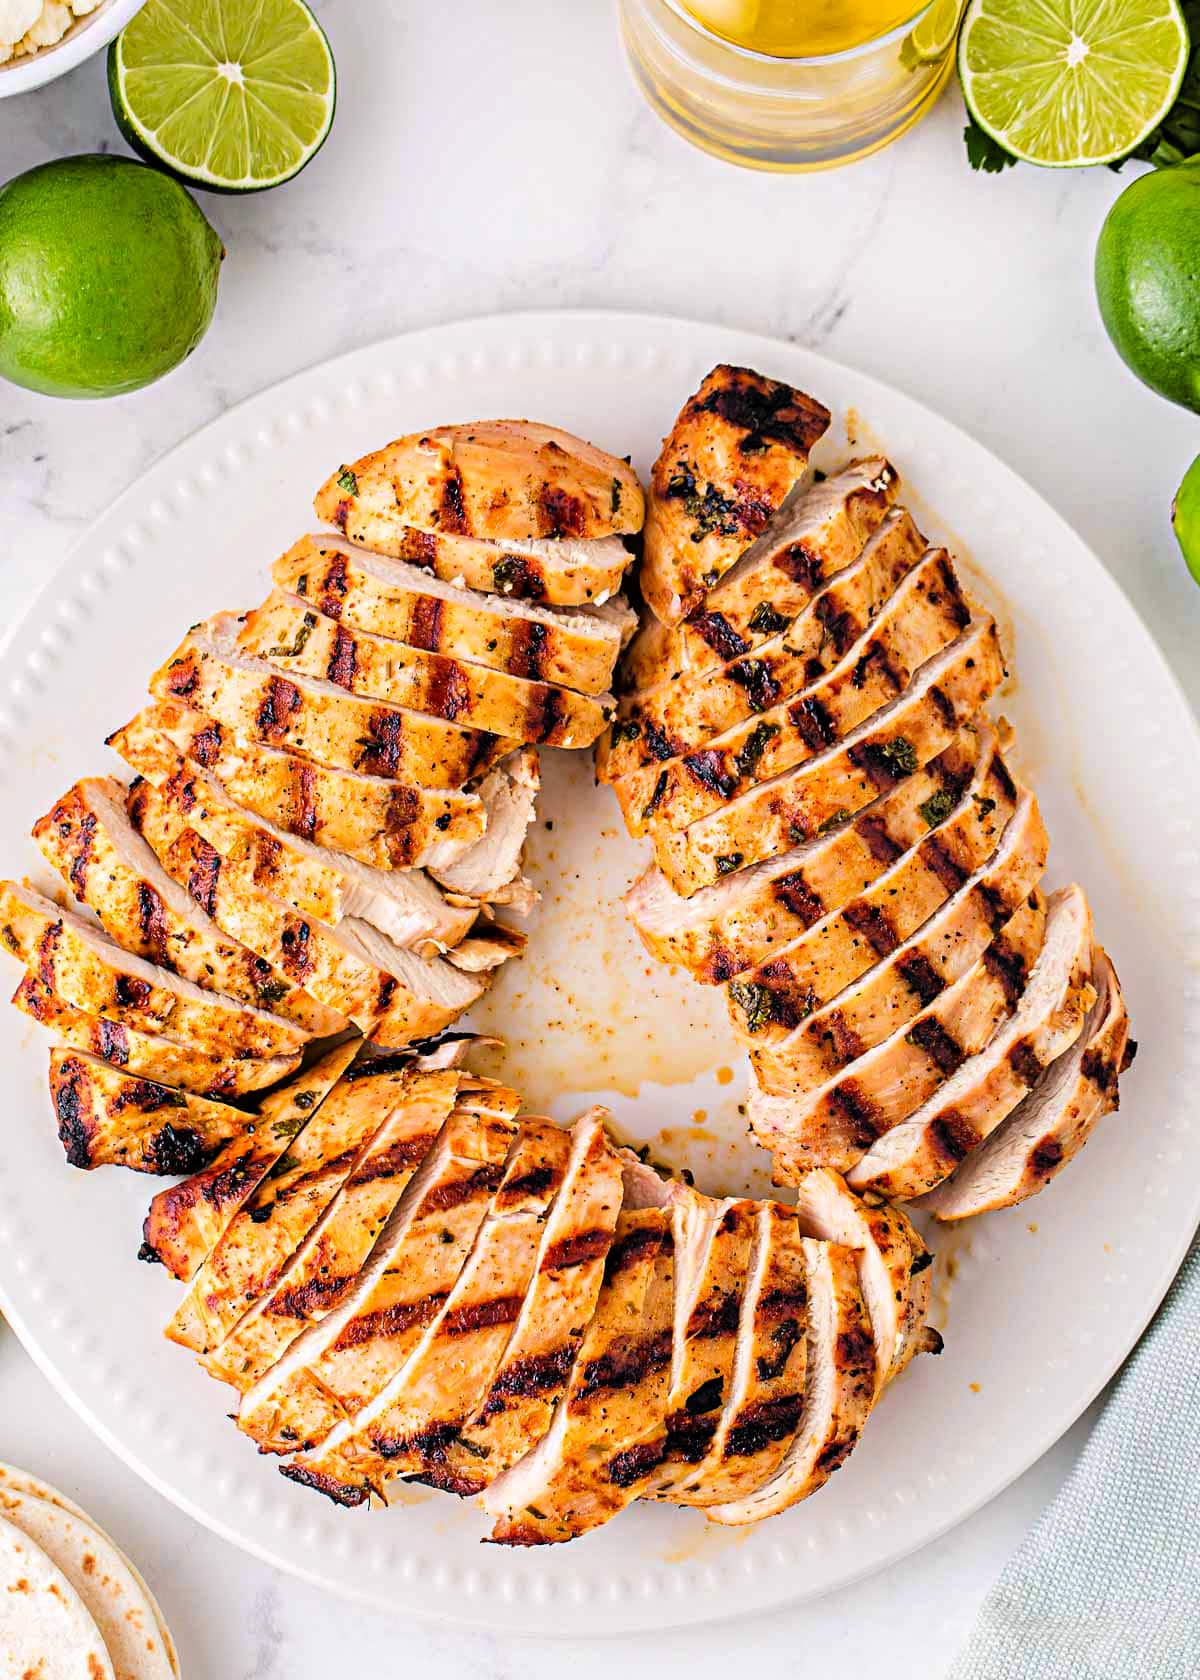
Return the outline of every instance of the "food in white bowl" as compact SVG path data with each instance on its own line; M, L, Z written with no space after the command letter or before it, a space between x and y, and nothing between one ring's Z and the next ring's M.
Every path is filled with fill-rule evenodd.
M45 48L55 46L62 40L77 18L89 15L98 9L104 0L0 0L0 63L34 54Z

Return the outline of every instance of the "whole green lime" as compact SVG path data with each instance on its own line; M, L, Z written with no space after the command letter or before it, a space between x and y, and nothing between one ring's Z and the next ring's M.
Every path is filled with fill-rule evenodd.
M1171 400L1200 412L1200 164L1188 161L1135 178L1115 202L1102 227L1096 251L1095 278L1101 316L1116 349L1133 372L1151 388Z
M119 394L145 386L171 370L197 346L212 319L223 250L220 238L183 187L159 171L129 159L94 154L65 159L33 168L0 188L0 375L22 386L54 396L91 398Z
M1193 579L1200 584L1200 457L1196 457L1183 479L1172 506L1172 523L1180 548Z

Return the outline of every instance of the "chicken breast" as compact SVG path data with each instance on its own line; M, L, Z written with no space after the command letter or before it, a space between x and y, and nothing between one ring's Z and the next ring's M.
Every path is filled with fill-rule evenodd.
M568 432L525 420L507 419L441 427L407 435L337 471L318 491L314 504L318 516L371 547L390 552L386 544L404 527L503 542L524 539L602 538L640 530L644 513L642 489L630 465Z
M1025 792L994 853L917 930L831 1000L781 1038L750 1047L756 1079L764 1093L784 1095L812 1089L837 1074L911 1021L922 1008L954 984L1024 903L1029 903L1046 864L1047 838L1033 795Z
M74 1008L141 1032L166 1033L211 1055L246 1057L291 1056L299 1050L309 1035L296 1024L213 991L206 990L172 972L131 955L110 942L97 928L26 886L0 882L0 938L11 952L28 967L45 989Z
M1083 1147L1099 1120L1119 1107L1119 1077L1133 1057L1128 1018L1115 970L1103 949L1095 949L1092 976L1098 994L1083 1030L1070 1048L1053 1063L1004 1121L973 1151L951 1175L914 1205L947 1222L1015 1205L1040 1192Z
M925 665L905 694L854 730L847 738L798 768L754 786L720 810L681 831L654 833L655 861L674 889L685 897L748 864L756 863L787 845L796 845L816 835L823 826L840 823L944 750L967 719L973 716L1002 680L1004 670L993 620L981 617L950 647Z
M518 677L450 655L425 652L348 626L314 612L302 598L277 590L263 604L246 615L237 643L248 654L266 659L288 673L328 681L356 695L376 699L486 731L515 741L575 748L590 746L604 730L615 706L610 695L594 698L554 685Z
M264 1099L241 1137L231 1140L207 1167L159 1193L152 1201L144 1226L140 1259L159 1261L181 1282L193 1279L249 1198L285 1156L291 1140L301 1134L358 1050L356 1042L334 1048L283 1089Z
M93 909L111 936L135 954L178 972L202 987L216 989L257 1007L270 1007L312 1036L340 1031L347 1025L343 1015L311 998L298 984L223 931L165 871L144 839L133 828L124 809L125 787L109 777L78 781L34 827L33 835L48 862L57 869L77 898Z
M164 701L179 700L255 742L284 749L331 768L362 771L407 784L436 788L458 788L491 765L513 745L489 732L462 726L407 709L362 699L326 680L286 676L268 661L243 652L237 643L243 621L224 613L191 630L179 648L150 678L150 693Z
M506 758L479 783L479 795L487 813L487 828L481 840L450 864L430 867L437 880L455 899L461 898L472 904L510 905L517 914L527 914L541 897L520 871L528 831L535 817L541 775L535 750L526 747Z
M1082 889L1072 885L1050 898L1045 944L1019 1007L979 1054L970 1058L907 1120L878 1139L846 1176L851 1187L897 1200L910 1199L945 1179L974 1146L994 1131L1038 1080L1044 1070L1078 1039L1096 995L1090 979L1092 919Z
M293 1072L300 1064L300 1054L262 1058L240 1058L202 1049L191 1043L152 1034L74 1007L32 973L26 974L10 1001L48 1030L64 1045L86 1052L130 1074L218 1100L238 1097L269 1087Z
M610 688L626 625L637 623L623 602L613 602L613 612L554 610L533 603L484 593L445 581L419 566L382 556L324 534L302 538L274 563L271 573L277 585L349 628L391 638L427 652L446 654L533 681L558 684L587 695L602 695ZM614 544L614 562L623 569L629 558L622 545ZM484 588L494 587L494 562L486 570ZM470 544L472 551L486 549L484 544Z
M88 1170L108 1163L147 1173L172 1175L197 1171L226 1143L253 1128L253 1117L238 1109L127 1074L84 1052L55 1048L50 1051L49 1085L60 1138L69 1164Z
M629 830L640 835L647 827L679 829L717 810L749 788L809 760L835 744L907 689L917 670L957 639L971 618L945 551L934 551L903 580L874 623L833 670L792 698L759 707L757 713L685 754L662 763L653 762L613 782ZM603 776L603 752L597 759Z
M659 870L651 869L634 884L624 900L630 918L650 952L662 961L683 966L702 984L724 983L767 959L776 947L783 946L864 889L933 828L957 818L967 798L1000 800L1001 792L991 785L1004 768L995 768L996 738L986 722L966 725L942 754L863 808L851 821L724 877L686 900L675 893Z
M829 411L805 394L746 369L720 365L709 373L681 411L653 467L639 580L646 603L661 621L670 625L689 615L755 539L795 485L806 478L809 452L829 426Z
M387 871L450 864L483 836L487 816L478 795L466 791L426 789L382 777L321 766L288 752L239 740L234 731L177 702L163 702L144 709L132 722L109 737L108 743L132 764L148 738L161 734L190 762L208 770L239 805L287 832Z
M875 1393L877 1365L870 1321L859 1283L854 1250L804 1237L801 1244L805 1263L808 1313L808 1352L803 1403L796 1429L773 1475L748 1493L705 1510L710 1520L727 1525L744 1525L774 1515L816 1492L850 1456L869 1414Z

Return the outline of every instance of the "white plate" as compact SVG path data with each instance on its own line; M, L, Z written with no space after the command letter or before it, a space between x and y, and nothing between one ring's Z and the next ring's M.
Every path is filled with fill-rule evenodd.
M1050 881L1081 878L1127 991L1142 1054L1124 1084L1124 1106L1059 1182L1034 1202L938 1238L937 1320L948 1333L945 1356L921 1359L878 1409L853 1460L815 1500L752 1531L720 1531L689 1513L643 1507L565 1550L513 1553L477 1546L484 1527L473 1507L418 1489L387 1513L344 1513L282 1480L227 1423L228 1396L158 1334L177 1294L165 1273L134 1261L150 1180L113 1171L87 1176L65 1167L45 1094L45 1043L16 1011L0 1012L10 1096L0 1197L0 1302L32 1353L83 1417L130 1466L200 1521L279 1567L375 1603L495 1628L596 1634L715 1618L825 1592L919 1547L987 1501L1054 1442L1113 1373L1164 1292L1200 1215L1200 1139L1190 1117L1200 1071L1200 867L1195 834L1200 774L1195 723L1145 628L1081 540L1007 468L946 422L881 384L793 346L722 329L633 316L552 314L482 320L410 335L304 373L228 414L163 460L98 522L20 628L0 665L0 859L7 871L36 868L28 827L76 775L106 766L100 738L141 704L143 679L202 613L262 598L268 561L310 524L310 494L332 467L409 428L510 413L544 418L632 456L644 473L683 399L716 360L748 363L811 390L836 412L826 459L883 443L913 488L920 518L955 541L1014 642L1016 682L1003 704L1021 727L1020 762L1037 780L1054 840ZM511 1061L530 1104L566 1116L609 1087L620 1124L713 1189L732 1187L758 1159L744 1142L719 993L682 982L639 954L614 899L641 863L606 791L591 788L586 755L550 754L532 867L548 893L525 962L508 970L487 1013L517 1040Z

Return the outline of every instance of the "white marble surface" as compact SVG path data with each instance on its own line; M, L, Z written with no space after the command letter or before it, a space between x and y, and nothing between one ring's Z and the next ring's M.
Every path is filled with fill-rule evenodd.
M339 58L340 114L325 152L296 184L263 198L204 200L229 247L216 323L196 356L157 388L101 407L55 403L0 386L0 602L11 623L91 518L162 451L243 396L314 361L405 328L490 311L539 306L613 306L678 313L788 336L885 377L957 420L1021 471L1077 526L1140 607L1195 702L1200 696L1200 594L1185 575L1168 524L1171 493L1200 442L1196 420L1140 388L1109 350L1094 309L1090 268L1096 231L1120 184L1109 172L973 177L963 157L956 97L894 149L849 171L799 180L750 175L700 156L658 125L627 81L607 0L580 0L554 8L528 0L420 8L405 0L327 0L319 8ZM564 1659L582 1680L618 1661L626 1673L724 1674L732 1652L769 1646L797 1679L877 1665L882 1649L895 1680L943 1676L989 1583L1074 1461L1082 1425L992 1506L914 1559L813 1607L657 1640L553 1647L417 1625L349 1607L282 1578L200 1530L135 1481L79 1426L7 1332L0 1333L0 1453L59 1482L116 1532L154 1581L177 1633L189 1680L307 1680L335 1669L496 1677L557 1673ZM0 104L0 179L53 156L117 146L100 63L90 63L48 89Z

